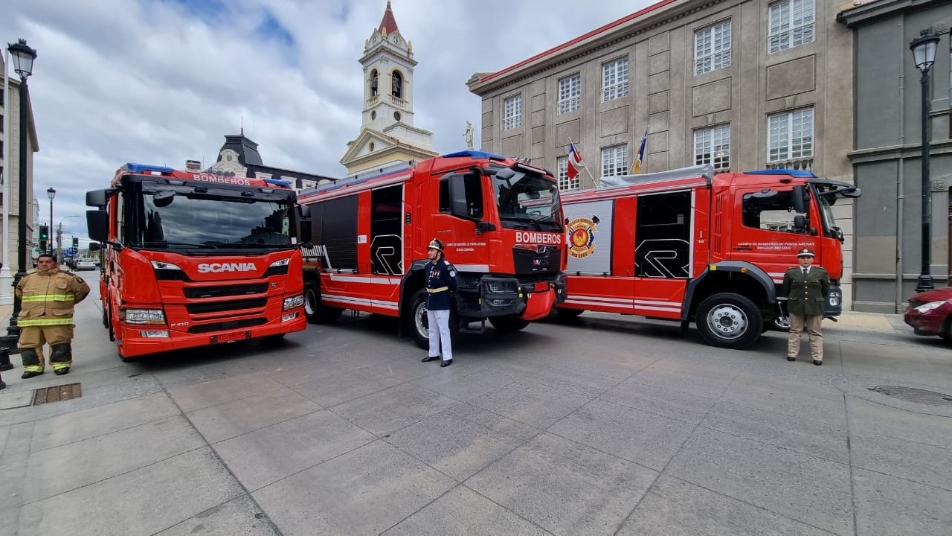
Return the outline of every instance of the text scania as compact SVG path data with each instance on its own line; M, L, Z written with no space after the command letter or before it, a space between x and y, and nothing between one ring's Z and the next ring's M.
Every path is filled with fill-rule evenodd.
M201 273L238 272L257 271L257 266L253 263L247 262L249 263L203 263L198 265L198 271Z
M563 242L563 238L562 234L556 233L526 232L516 232L516 243L535 244L544 244L561 245Z

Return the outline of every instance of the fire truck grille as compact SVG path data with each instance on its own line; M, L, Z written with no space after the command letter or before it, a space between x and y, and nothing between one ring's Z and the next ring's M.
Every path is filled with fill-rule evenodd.
M186 304L186 310L191 314L197 314L232 311L245 309L264 308L267 302L267 298L254 298L256 299L234 300L220 302L202 303L190 303Z
M220 286L188 287L183 289L185 297L191 299L213 298L231 296L236 296L265 293L267 290L267 283L251 284Z
M193 326L188 329L188 333L205 333L224 330L231 330L256 326L267 323L267 318L254 318L248 319L211 323Z

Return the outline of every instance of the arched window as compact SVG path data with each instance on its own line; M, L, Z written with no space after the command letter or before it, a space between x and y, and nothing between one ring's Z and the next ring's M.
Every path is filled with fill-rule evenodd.
M370 97L376 97L378 93L378 73L376 69L371 70L370 85Z
M392 95L398 98L402 98L403 90L403 79L402 74L398 71L394 71L392 77Z

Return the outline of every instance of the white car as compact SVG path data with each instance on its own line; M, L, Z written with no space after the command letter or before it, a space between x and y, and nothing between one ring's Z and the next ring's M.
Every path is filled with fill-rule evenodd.
M96 270L96 265L94 259L89 259L83 258L85 259L80 259L75 262L75 268L77 271L84 270Z

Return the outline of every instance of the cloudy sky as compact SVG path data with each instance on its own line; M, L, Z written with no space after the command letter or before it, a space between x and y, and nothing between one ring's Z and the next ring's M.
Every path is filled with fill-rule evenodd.
M50 219L46 188L55 187L54 226L63 220L64 236L79 235L86 244L84 191L106 187L115 170L125 162L153 163L182 168L186 159L198 159L211 166L227 134L237 134L243 121L245 134L257 142L265 164L331 176L341 176L346 172L339 162L348 142L359 133L362 104L362 70L358 62L366 40L380 23L387 0L16 0L0 4L0 39L9 44L22 37L39 53L29 82L41 150L35 156L35 196L40 202L42 221ZM414 73L415 125L432 131L437 152L463 149L465 122L470 120L479 132L480 98L468 92L465 82L473 73L499 70L653 3L649 0L580 2L576 0L392 0L392 6L401 34L412 43L418 65Z

